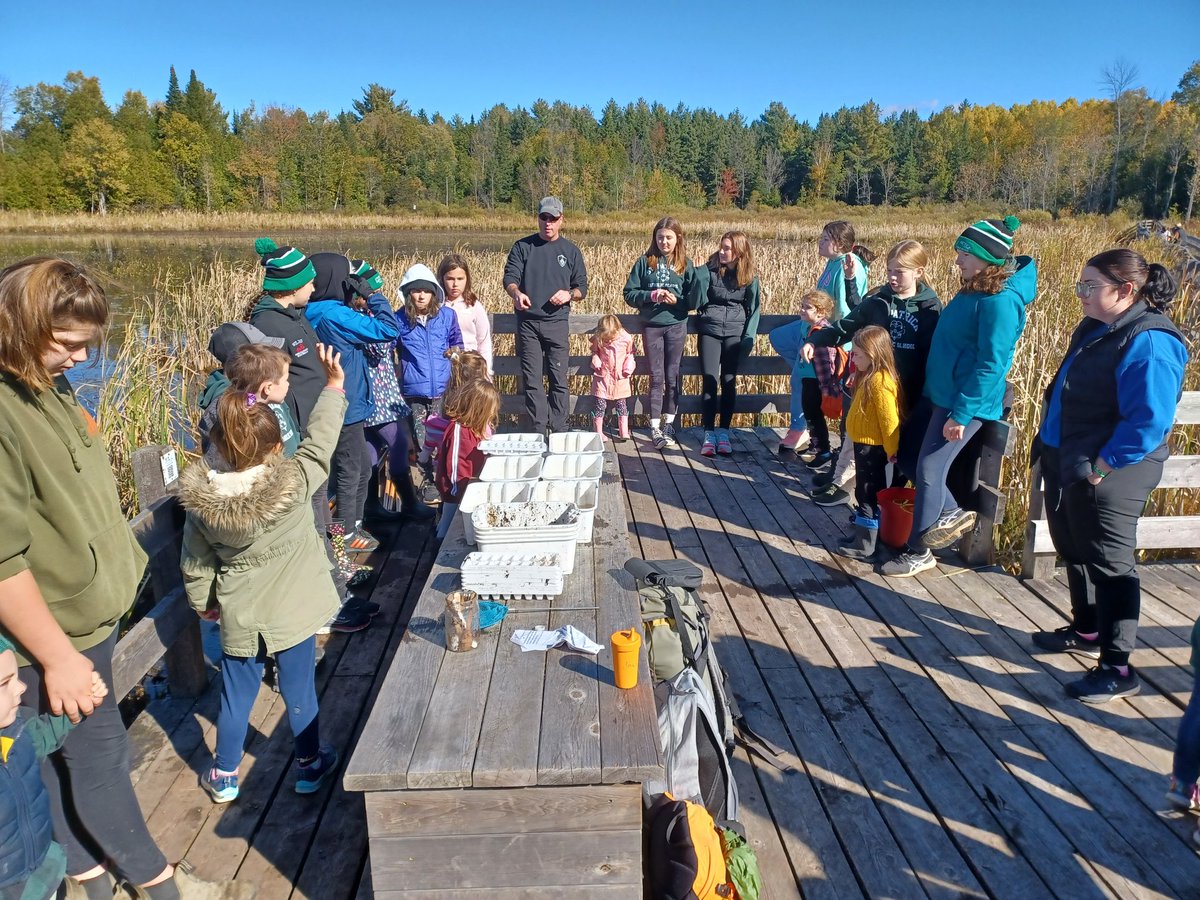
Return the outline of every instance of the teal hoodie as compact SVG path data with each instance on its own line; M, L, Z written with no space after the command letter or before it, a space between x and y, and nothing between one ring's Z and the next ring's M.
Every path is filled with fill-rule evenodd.
M846 254L842 254L832 259L828 260L816 284L816 289L824 292L834 299L834 309L829 318L830 323L836 322L851 311L847 297L844 282L843 260ZM860 299L866 296L868 284L868 267L862 259L855 254L855 281Z
M1026 324L1026 308L1034 301L1037 291L1036 264L1030 256L1016 257L1017 269L1008 279L1000 292L994 295L960 291L943 309L934 333L926 368L924 394L934 405L950 410L950 419L965 426L971 419L998 420L1002 415L1006 376L1011 366L1016 344Z

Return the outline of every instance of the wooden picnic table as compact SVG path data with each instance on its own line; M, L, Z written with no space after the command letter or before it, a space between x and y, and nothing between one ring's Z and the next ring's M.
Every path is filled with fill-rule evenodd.
M640 897L642 890L641 783L663 777L663 767L652 688L644 647L637 688L623 691L614 687L609 635L640 622L637 594L622 567L629 554L622 487L614 453L606 451L592 543L578 545L574 572L566 577L563 595L551 600L513 600L504 622L484 632L477 649L463 653L446 651L441 618L447 593L458 588L460 565L469 551L460 520L451 526L344 775L345 789L364 792L373 887L376 897L422 896L433 897ZM553 630L570 623L605 647L595 656L558 649L524 652L510 640L513 630L541 626Z

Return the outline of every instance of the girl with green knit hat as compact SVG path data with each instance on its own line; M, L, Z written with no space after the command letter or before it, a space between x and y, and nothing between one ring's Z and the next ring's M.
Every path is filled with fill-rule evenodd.
M1037 289L1036 264L1030 256L1013 256L1014 237L1021 224L1015 216L980 221L968 226L955 241L956 259L961 275L961 288L942 312L931 342L922 401L911 414L915 427L928 420L914 470L915 497L912 533L900 556L881 567L882 574L903 577L912 576L937 566L931 550L948 547L975 527L976 513L961 509L946 483L951 464L984 421L1002 419L1007 375L1012 363L1015 347L1025 325L1027 306L1033 302Z

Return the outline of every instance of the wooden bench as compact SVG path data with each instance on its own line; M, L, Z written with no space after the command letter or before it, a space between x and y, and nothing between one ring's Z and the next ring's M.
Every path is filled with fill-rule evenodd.
M1046 518L1040 461L1033 466L1021 573L1022 577L1045 580L1052 576L1056 561L1056 553ZM1145 516L1138 521L1137 550L1188 549L1200 548L1200 515L1187 516ZM1158 489L1183 489L1200 487L1200 455L1172 455L1165 463ZM1176 411L1175 426L1200 424L1200 392L1184 392Z
M566 577L564 594L551 601L513 600L504 622L484 632L478 648L462 654L446 651L441 620L446 594L459 587L459 568L468 551L460 518L451 526L344 775L345 789L364 792L373 889L376 897L499 898L534 897L640 897L642 876L641 783L664 775L655 707L645 651L641 656L638 687L622 691L614 686L609 635L640 622L638 598L623 565L629 554L622 488L614 454L606 452L592 544L579 544L573 573ZM560 649L524 652L510 640L514 629L555 628L571 623L605 647L596 657Z

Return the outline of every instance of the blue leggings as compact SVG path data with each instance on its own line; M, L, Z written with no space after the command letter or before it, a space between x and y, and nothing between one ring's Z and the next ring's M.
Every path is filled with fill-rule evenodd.
M941 515L956 508L958 503L945 484L953 461L982 425L981 419L973 419L966 425L962 440L948 441L943 435L943 429L949 418L949 410L934 405L919 452L914 480L916 492L913 513L913 531L908 543L909 549L925 552L920 543L920 535L934 524Z
M776 328L769 333L770 343L777 354L792 364L790 403L790 430L801 431L805 429L806 423L802 405L802 382L804 377L815 377L811 364L802 363L799 358L799 350L804 343L808 332L808 324L801 319Z
M260 651L256 657L222 656L222 694L217 726L217 746L215 766L228 773L236 770L243 755L250 711L260 688L266 652L260 641ZM294 739L296 759L309 759L317 755L319 748L318 709L314 674L316 641L313 635L298 644L274 654L280 692L285 702Z
M1197 671L1192 695L1180 723L1174 756L1172 773L1181 787L1185 788L1196 783L1200 774L1200 671Z

